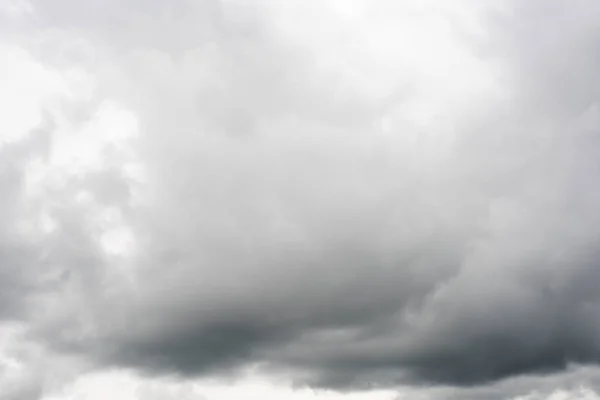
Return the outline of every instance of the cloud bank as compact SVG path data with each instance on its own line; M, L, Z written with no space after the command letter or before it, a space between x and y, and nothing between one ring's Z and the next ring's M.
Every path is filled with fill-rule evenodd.
M53 354L76 357L94 366L128 368L144 375L180 377L233 376L251 367L263 374L285 377L298 386L344 390L427 385L479 393L511 379L528 379L596 365L600 359L599 294L600 191L593 180L600 169L600 85L595 75L600 68L600 7L592 1L477 2L464 0L449 4L433 1L261 1L250 4L238 1L109 2L64 0L50 3L39 0L4 11L7 55L27 66L29 54L45 66L32 75L55 86L31 86L53 96L34 106L48 114L9 121L6 129L22 132L4 140L0 152L0 318L26 325L27 336ZM22 79L0 103L6 111L25 88ZM20 75L20 67L4 73L11 80Z

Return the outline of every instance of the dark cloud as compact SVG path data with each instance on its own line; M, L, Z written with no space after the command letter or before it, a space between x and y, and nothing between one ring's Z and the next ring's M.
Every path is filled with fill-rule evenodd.
M499 400L508 399L523 399L532 400L561 398L594 399L598 390L598 368L594 366L589 367L573 366L566 370L558 373L535 375L522 375L490 384L473 387L429 387L425 389L425 398L434 400L441 399L466 399L470 400L485 399Z
M103 365L127 366L143 373L186 376L233 374L241 367L257 363L263 371L285 371L297 384L339 389L431 385L443 388L446 398L502 398L527 392L545 376L568 370L572 365L595 365L600 359L598 311L600 192L593 181L600 168L598 100L600 91L594 76L600 65L596 48L600 43L599 8L590 0L568 6L557 2L505 2L506 10L494 10L488 3L480 9L466 1L455 7L420 10L409 1L396 8L386 0L365 6L358 17L333 11L334 2L262 2L250 8L236 2L173 2L168 4L97 3L96 13L85 13L78 2L63 1L57 6L34 3L44 24L74 31L91 42L115 50L96 72L103 91L137 114L140 132L134 150L144 174L142 182L134 183L120 158L63 185L49 197L58 229L46 242L52 262L68 272L61 289L42 297L50 315L31 317L33 332L58 351L81 353ZM107 209L117 210L136 240L126 257L112 259L103 248L93 219ZM18 160L6 158L7 172L0 174L0 187L8 220L20 203ZM211 35L196 31L195 19L210 21ZM31 257L32 251L5 250L7 258ZM463 28L460 34L434 17L436 13ZM73 200L81 190L92 194L86 206ZM22 281L16 269L7 269L5 282ZM480 22L484 33L464 33ZM397 23L410 13L418 23ZM7 308L16 309L7 290ZM10 283L11 290L23 293L18 284ZM203 13L206 6L220 15Z

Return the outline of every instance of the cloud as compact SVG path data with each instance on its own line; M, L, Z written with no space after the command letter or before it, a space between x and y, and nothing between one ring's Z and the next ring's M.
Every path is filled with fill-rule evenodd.
M90 73L90 94L81 88L54 110L59 127L51 146L50 172L42 168L40 203L55 228L20 247L10 246L19 209L33 202L21 193L29 138L3 148L0 177L2 212L10 222L0 244L8 265L36 265L30 268L0 268L11 288L3 291L1 316L18 315L30 325L32 334L56 352L80 354L100 365L126 367L148 374L186 377L235 375L251 364L268 374L283 374L298 384L345 390L412 385L443 385L489 390L501 380L558 372L598 362L598 253L600 192L592 180L599 169L597 71L600 67L598 9L590 0L567 7L559 2L501 3L461 1L449 7L433 2L259 2L251 7L235 1L160 2L94 2L84 8L79 2L64 0L54 5L32 1L38 30L23 39L30 50L54 65L71 64ZM66 148L124 129L86 153L78 174L56 161ZM38 252L45 255L56 276L52 290L28 289L27 279L37 279ZM97 54L48 52L74 44L76 35L82 48L99 48ZM47 31L56 33L48 43L32 40Z
M26 294L40 289L36 272L39 261L42 255L43 244L39 243L37 238L28 235L27 226L28 220L35 209L33 204L28 204L23 201L25 194L25 170L30 159L44 153L43 138L49 132L47 127L43 126L28 137L13 143L6 144L0 148L0 190L3 194L0 206L3 224L0 234L0 257L2 261L0 288L1 297L0 316L4 319L14 318L22 313Z

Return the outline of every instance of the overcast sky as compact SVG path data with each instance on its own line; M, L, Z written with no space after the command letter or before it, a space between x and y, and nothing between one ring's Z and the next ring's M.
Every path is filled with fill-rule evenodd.
M589 0L0 0L0 399L5 400L234 400L254 397L266 399L389 400L533 400L600 399L600 223L600 1Z

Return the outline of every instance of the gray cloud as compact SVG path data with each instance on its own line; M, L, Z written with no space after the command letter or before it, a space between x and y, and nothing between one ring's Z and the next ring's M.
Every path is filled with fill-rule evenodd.
M2 396L8 400L36 400L41 398L42 388L38 384L38 382L14 382L9 386L2 388Z
M61 1L59 5L34 4L46 26L73 29L91 43L110 50L96 71L105 92L136 112L141 132L135 150L147 175L139 186L126 179L119 163L70 183L53 196L53 215L59 222L51 259L70 270L68 282L45 299L51 316L31 318L33 331L57 350L82 353L104 365L127 366L146 373L185 376L232 373L247 364L258 363L266 371L286 371L299 384L347 389L404 384L457 386L460 396L502 396L513 391L497 381L563 371L574 364L596 364L600 358L598 340L598 254L600 193L593 181L600 166L597 72L600 68L598 8L591 0L567 7L559 2L507 2L507 11L480 10L474 15L487 32L455 48L444 25L422 16L417 27L397 25L404 15L417 10L383 1L370 5L359 20L344 19L326 4L307 2L263 2L249 8L235 2L171 2L168 7L151 2L143 9L134 2L102 4L97 13L84 13L79 2ZM118 267L102 249L88 219L105 206L117 207L135 234L136 250ZM70 198L80 189L90 190L96 205L83 207ZM424 64L424 58L445 54L447 66ZM7 173L1 192L18 187ZM7 199L7 216L20 201ZM133 207L135 189L141 189L142 199ZM7 270L7 281L20 278L16 271ZM449 9L445 17L453 21L460 16Z
M561 392L570 394L571 398L596 398L586 395L598 393L598 370L597 366L583 367L571 367L562 372L542 375L523 375L496 382L492 384L475 387L430 387L424 390L424 398L429 400L446 399L491 399L495 400L512 399L522 399L533 400L558 398L552 396ZM409 393L406 398L411 398ZM398 398L403 398L401 394Z
M28 295L40 289L43 285L37 272L39 263L43 255L44 243L21 227L27 224L36 212L36 205L26 203L26 168L31 159L43 157L47 150L46 144L52 128L49 123L35 130L23 139L5 144L0 148L0 191L2 195L0 202L0 217L3 222L0 233L0 319L17 319L24 314Z

